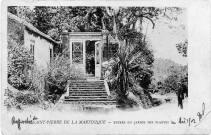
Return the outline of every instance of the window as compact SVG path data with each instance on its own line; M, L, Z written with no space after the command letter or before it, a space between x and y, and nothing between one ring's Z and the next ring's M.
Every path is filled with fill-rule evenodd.
M34 40L30 40L30 52L33 56L33 62L34 60L34 51L35 41Z
M83 42L72 42L72 63L83 64Z
M50 61L54 60L53 59L53 49L50 48Z

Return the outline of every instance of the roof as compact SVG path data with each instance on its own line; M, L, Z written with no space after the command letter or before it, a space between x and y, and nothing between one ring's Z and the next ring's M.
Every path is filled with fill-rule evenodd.
M56 44L57 44L59 43L54 40L49 36L45 34L39 30L30 23L29 23L25 20L20 18L15 15L12 14L8 12L7 14L10 19L13 19L17 21L17 22L22 24L30 30L36 33L42 37Z

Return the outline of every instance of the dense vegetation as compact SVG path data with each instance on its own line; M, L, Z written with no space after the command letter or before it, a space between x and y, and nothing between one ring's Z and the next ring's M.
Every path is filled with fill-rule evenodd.
M175 93L177 92L178 84L179 82L183 84L187 87L188 87L188 69L187 65L182 66L170 60L165 60L160 58L156 58L153 64L153 70L154 74L153 79L151 86L152 87L152 91L162 93L160 94L171 93Z
M149 46L146 35L143 32L143 24L145 20L151 23L152 28L155 27L157 19L164 17L171 20L178 20L172 13L180 13L182 9L173 7L169 8L141 7L121 7L117 8L107 7L35 7L31 9L28 7L16 7L12 6L8 7L8 11L26 20L31 23L42 32L51 36L55 40L60 41L60 36L63 30L74 32L75 31L88 32L92 31L97 32L104 30L109 32L112 37L114 43L119 46L118 55L111 60L112 73L110 79L110 87L117 95L117 100L120 106L125 107L127 103L131 104L129 94L131 92L142 102L141 106L148 109L153 104L148 90L153 86L152 80L153 72L153 64L154 58L153 53ZM43 99L55 102L64 91L65 83L66 85L68 79L83 79L83 74L79 71L70 65L69 60L62 55L55 59L49 67L48 70L40 71L38 67L32 68L41 80L28 82L38 91L44 94ZM162 81L165 85L165 91L169 91L169 88L173 89L174 83L177 83L181 78L174 75L178 75L177 67L172 69L166 69L169 73L164 77ZM32 75L32 80L36 80L36 75ZM31 80L25 77L22 79ZM13 82L9 84L15 86ZM157 84L155 82L154 87L155 88ZM52 88L55 84L56 88ZM21 84L26 82L22 81Z
M132 103L128 103L129 99L128 94L129 96L129 92L131 92L143 101L142 106L142 107L147 108L151 107L152 103L152 101L150 101L150 97L148 93L148 87L151 82L150 79L152 75L152 69L151 69L153 61L154 60L153 55L149 55L152 53L148 48L147 44L146 43L141 41L141 35L137 34L140 37L135 39L140 39L139 41L134 42L134 44L130 46L125 45L127 44L122 43L118 50L117 56L112 59L112 64L110 65L112 68L112 72L110 80L111 89L116 91L117 95L117 100L120 106L126 107ZM144 101L144 96L148 97Z
M70 60L62 55L58 55L50 64L47 69L43 69L35 64L33 60L33 55L21 44L16 40L12 38L8 37L8 82L10 87L8 87L7 92L8 95L7 104L9 108L14 107L21 109L26 105L42 104L45 101L49 101L46 103L55 103L59 98L65 91L65 88L68 80L84 79L84 74L79 70L70 64Z

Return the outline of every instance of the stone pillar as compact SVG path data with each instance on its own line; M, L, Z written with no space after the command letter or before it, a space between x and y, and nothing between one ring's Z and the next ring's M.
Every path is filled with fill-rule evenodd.
M108 42L107 41L108 31L107 30L103 30L102 32L102 36L101 49L101 79L105 79L103 78L105 70L103 66L102 68L102 64L104 61L103 60L103 56L104 48L107 44Z
M69 57L70 57L69 54L70 56L70 52L68 51L70 51L69 44L69 39L70 41L69 36L69 34L66 30L62 32L61 37L61 41L62 41L61 45L60 52L65 54L65 56Z
M102 50L103 50L107 43L108 30L107 32L107 30L103 30L102 33L102 39L103 43L102 46Z

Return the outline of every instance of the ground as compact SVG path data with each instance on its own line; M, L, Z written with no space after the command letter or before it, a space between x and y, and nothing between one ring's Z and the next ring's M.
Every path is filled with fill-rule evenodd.
M22 108L24 109L20 111L27 112L33 112L36 110L54 111L67 112L73 111L74 112L78 111L85 112L99 111L102 112L111 112L115 110L119 111L118 110L120 109L116 109L113 105L97 105L97 108L96 105L89 105L83 104L85 105L71 104L66 104L62 103L50 104L46 102L47 103L40 104L38 107L37 105L33 106L26 106ZM157 112L155 111L167 111L174 112L180 110L181 110L178 106L178 104L176 94L169 94L165 95L155 94L150 95L152 96L153 100L158 102L157 106L153 106L152 108L146 109L147 113L149 111ZM188 104L188 98L185 98L183 101L183 110L187 110ZM143 109L137 108L135 109L130 109L128 110L135 111L143 111ZM165 99L171 99L171 101L170 102L166 102ZM13 111L12 109L11 111Z
M161 103L161 104L155 107L151 108L153 110L172 110L179 109L178 105L177 98L176 94L169 94L163 95L157 94L153 94L151 95L154 100L154 98L156 99L162 102ZM186 110L188 105L188 98L185 98L183 101L183 109ZM165 99L172 99L171 102L166 102Z

